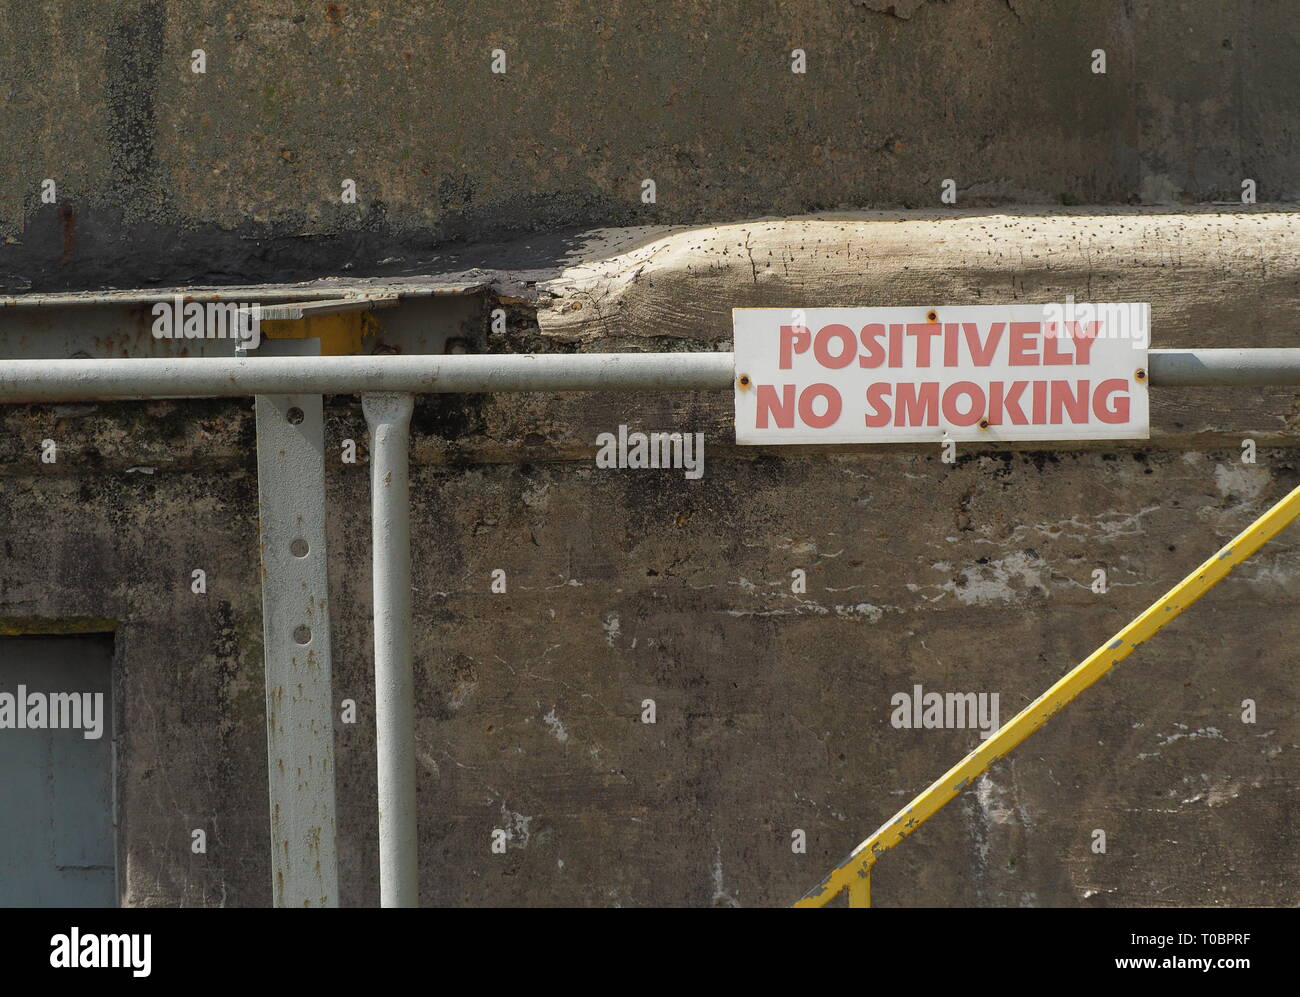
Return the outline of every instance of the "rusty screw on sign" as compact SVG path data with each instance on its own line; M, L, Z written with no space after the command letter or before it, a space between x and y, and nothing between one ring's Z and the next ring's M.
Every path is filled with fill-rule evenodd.
M1142 368L1138 368L1135 372L1134 378L1140 382L1145 381L1148 373Z
M936 309L930 309L927 313L927 321L932 323L937 321L938 318Z
M739 385L742 390L747 389L751 383L749 375L745 374L741 374L738 380Z

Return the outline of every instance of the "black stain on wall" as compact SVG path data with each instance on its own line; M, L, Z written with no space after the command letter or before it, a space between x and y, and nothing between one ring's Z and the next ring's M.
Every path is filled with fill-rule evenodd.
M106 98L108 117L108 139L111 179L127 218L162 218L168 215L169 199L161 182L156 153L156 104L160 69L165 61L163 49L165 14L162 0L150 0L114 29L106 42Z

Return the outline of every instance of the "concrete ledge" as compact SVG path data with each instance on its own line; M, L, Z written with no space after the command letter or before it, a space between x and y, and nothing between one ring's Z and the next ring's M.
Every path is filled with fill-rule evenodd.
M563 343L640 342L668 339L715 343L730 339L730 308L755 306L908 305L1056 301L1072 294L1079 301L1150 301L1153 309L1153 347L1294 346L1300 327L1295 318L1300 296L1300 211L1265 207L1246 210L1203 210L1172 213L1133 209L1102 209L1046 214L1031 211L935 214L903 212L860 212L680 229L606 229L585 233L582 247L555 277L539 282L538 324L545 337Z

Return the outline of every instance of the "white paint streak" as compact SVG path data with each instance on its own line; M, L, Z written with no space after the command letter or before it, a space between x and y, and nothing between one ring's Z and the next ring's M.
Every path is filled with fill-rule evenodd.
M715 861L712 868L713 892L713 906L740 907L739 903L735 897L727 893L723 884L723 868L721 856L721 847L719 843L716 849Z

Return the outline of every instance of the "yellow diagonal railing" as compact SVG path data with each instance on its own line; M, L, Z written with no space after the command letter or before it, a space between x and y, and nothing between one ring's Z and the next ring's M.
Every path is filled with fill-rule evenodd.
M943 775L858 846L827 877L793 906L800 907L822 907L847 889L849 907L870 907L870 872L879 856L908 836L992 765L1045 724L1048 720L1194 602L1300 515L1300 491L1298 487L1115 635Z

